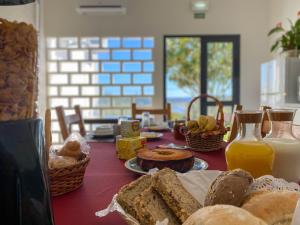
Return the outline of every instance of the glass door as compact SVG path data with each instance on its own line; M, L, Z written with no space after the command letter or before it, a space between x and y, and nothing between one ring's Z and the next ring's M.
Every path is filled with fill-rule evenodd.
M172 105L172 119L183 119L186 115L186 111L188 104L194 96L199 95L200 91L200 76L199 76L201 69L201 43L199 37L174 37L170 38L165 38L165 93L166 101ZM193 105L193 107L191 111L192 117L198 116L200 113L200 103L198 102Z
M218 98L223 102L226 119L230 120L233 105L239 103L239 66L240 61L239 56L239 36L228 36L165 36L165 101L172 104L172 119L185 118L187 106L192 98L200 94L206 93L214 96ZM205 114L214 115L216 111L215 102L211 102L204 99L199 104L194 106L192 110L192 117L195 118L200 114Z

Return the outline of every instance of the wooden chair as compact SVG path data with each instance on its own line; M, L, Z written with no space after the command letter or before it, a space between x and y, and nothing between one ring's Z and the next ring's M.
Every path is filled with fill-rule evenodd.
M156 109L142 108L138 108L136 107L136 103L132 103L132 119L136 119L137 114L138 115L140 115L144 112L149 112L150 114L157 115L162 115L164 116L164 120L170 120L171 118L171 104L169 103L167 103L165 107L162 109Z
M237 111L242 110L242 105L234 105L233 109L232 118L231 116L230 132L228 137L228 141L229 143L233 141L236 137L238 133L238 129L237 120L235 113Z
M84 126L84 122L82 118L81 110L79 105L75 105L77 106L74 106L75 114L70 115L66 116L64 110L62 106L59 106L55 108L56 110L58 120L62 136L64 140L70 135L72 125L77 124L78 124L79 128L79 132L83 137L86 136L86 131Z

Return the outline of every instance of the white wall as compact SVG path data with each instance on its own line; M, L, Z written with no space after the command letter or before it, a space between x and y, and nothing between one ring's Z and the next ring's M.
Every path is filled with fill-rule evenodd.
M0 17L9 20L14 21L25 22L36 25L36 7L35 3L30 4L15 6L0 6Z
M76 0L64 0L62 5L62 0L45 1L44 13L45 11L45 36L94 36L154 36L156 39L156 47L154 53L154 58L156 65L156 71L154 75L156 88L155 105L162 105L163 87L163 35L172 34L241 34L241 103L247 108L257 108L259 105L259 86L260 64L268 58L268 41L266 34L269 26L267 13L268 1L256 0L212 0L209 11L205 20L194 19L189 7L189 0L128 0L129 3L127 16L80 16L75 11Z
M298 0L269 0L269 28L271 28L275 26L278 22L283 22L283 26L288 26L287 18L290 18L294 22L297 18L297 12L300 11L300 1Z

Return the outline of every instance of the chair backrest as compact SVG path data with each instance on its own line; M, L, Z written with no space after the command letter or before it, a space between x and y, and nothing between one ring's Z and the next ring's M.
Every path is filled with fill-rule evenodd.
M242 105L234 105L233 110L233 112L231 118L230 131L228 139L228 142L232 142L236 137L238 133L238 128L237 119L235 113L237 111L242 110Z
M58 120L62 136L64 140L70 135L71 131L72 125L77 124L78 124L79 128L79 131L82 136L84 136L86 135L86 131L84 125L81 112L80 107L81 106L78 105L74 106L75 114L67 115L66 117L64 110L62 106L59 106L55 108L56 110Z
M132 103L132 119L136 119L136 116L142 114L144 112L149 112L150 114L157 115L163 115L165 120L170 120L171 118L171 104L169 103L167 103L163 109L156 109L142 108L138 108L136 107L136 103Z

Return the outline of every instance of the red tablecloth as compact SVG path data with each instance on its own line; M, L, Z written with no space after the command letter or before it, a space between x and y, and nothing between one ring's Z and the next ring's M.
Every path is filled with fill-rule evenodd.
M122 186L136 179L138 176L124 167L124 161L118 160L115 153L115 145L112 143L91 143L91 160L86 172L83 186L79 189L73 192L57 197L53 198L53 206L55 221L55 225L94 225L98 224L109 225L126 225L126 224L117 213L111 214L104 218L99 218L94 215L96 211L106 208L113 196L120 188ZM195 153L196 157L203 159L209 163L209 169L225 170L226 168L224 152L222 149L221 151L205 153ZM149 147L153 147L159 144L165 144L172 143L183 144L185 142L175 141L170 133L165 133L163 139L160 141L147 143Z

